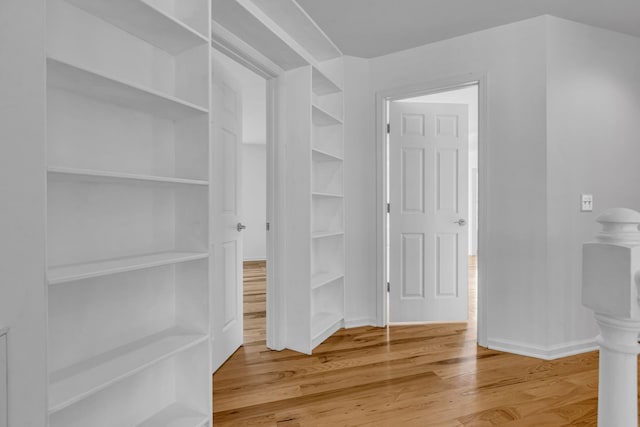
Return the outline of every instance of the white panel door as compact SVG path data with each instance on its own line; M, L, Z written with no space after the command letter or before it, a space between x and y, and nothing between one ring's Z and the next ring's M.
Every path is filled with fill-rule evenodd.
M241 90L228 71L213 55L212 104L212 114L211 133L212 137L211 164L212 217L211 222L212 285L211 298L212 320L212 369L214 373L243 342L243 307L242 235L240 225L242 210L241 201L242 119Z
M468 177L468 114L466 105L392 102L390 107L389 170L390 210L389 219L389 277L390 281L389 318L390 322L465 321L468 314Z

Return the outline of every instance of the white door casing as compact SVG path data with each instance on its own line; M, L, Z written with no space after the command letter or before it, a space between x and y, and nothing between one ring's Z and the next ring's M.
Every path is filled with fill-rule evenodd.
M390 212L389 219L389 277L390 281L389 322L467 321L468 311L468 115L466 105L407 103L390 102L389 173Z
M212 80L211 133L212 137L211 152L211 178L210 183L212 216L210 229L212 246L210 249L212 266L210 301L212 314L211 334L212 338L212 372L216 371L224 362L243 342L243 307L242 234L238 226L242 219L241 192L242 107L240 89L228 70L212 56Z

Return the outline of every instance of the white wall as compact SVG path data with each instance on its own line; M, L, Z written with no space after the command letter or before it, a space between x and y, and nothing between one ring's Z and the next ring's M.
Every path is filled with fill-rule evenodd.
M490 346L503 346L523 352L538 352L547 348L548 338L546 284L547 245L545 231L547 226L546 207L546 18L540 17L372 59L370 63L371 77L370 101L378 91L476 73L486 73L487 110L488 120L486 141L480 141L481 153L480 168L486 168L485 193L480 195L485 218L484 231L485 241L480 240L479 259L487 303L485 312ZM364 217L373 233L375 229L375 218ZM362 168L376 168L373 161Z
M45 152L46 131L45 126L46 89L45 84L45 3L41 0L8 0L0 2L0 119L0 327L10 327L7 341L9 374L9 426L41 427L45 426L47 381L46 364L46 344L45 225Z
M243 194L244 222L247 227L244 233L243 244L243 256L245 261L266 259L266 233L265 229L266 219L266 144L243 144Z
M567 342L593 339L598 332L592 313L581 305L581 248L583 242L591 240L600 227L594 220L603 210L613 207L627 207L640 210L640 169L638 162L640 155L640 39L555 18L548 18L548 112L547 168L548 174L548 260L549 271L548 290L550 297L549 314L555 326L549 329L551 346ZM594 194L594 213L580 213L580 193Z
M636 188L640 173L635 161L640 153L637 122L640 115L640 56L640 39L549 17L539 17L372 59L369 64L371 89L367 100L359 103L362 113L377 92L474 73L486 73L486 138L480 141L480 167L485 169L484 194L480 194L481 212L485 219L479 249L480 270L486 303L484 312L488 333L487 342L490 347L547 358L552 358L593 348L597 331L591 313L581 305L581 245L590 240L598 228L594 221L598 212L615 205L640 209L640 193ZM593 193L596 212L590 215L579 212L579 193ZM361 155L357 171L366 173L376 167L375 159ZM378 259L368 252L359 263L373 269ZM371 236L376 231L375 218L363 215L359 219L364 220ZM374 195L364 191L359 200L367 206L374 202ZM373 282L359 297L369 300L376 291ZM376 118L369 116L366 120L373 126ZM374 149L363 144L361 150ZM362 92L360 83L354 91Z

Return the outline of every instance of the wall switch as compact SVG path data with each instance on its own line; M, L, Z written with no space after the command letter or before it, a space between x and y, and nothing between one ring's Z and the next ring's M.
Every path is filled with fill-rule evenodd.
M581 211L584 212L589 212L593 211L593 195L591 194L582 194L581 197Z

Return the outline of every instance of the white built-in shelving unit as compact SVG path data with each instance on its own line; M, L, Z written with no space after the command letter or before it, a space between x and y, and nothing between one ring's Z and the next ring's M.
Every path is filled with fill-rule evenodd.
M211 398L209 324L209 215L210 1L202 0L47 0L47 207L49 426L54 427L98 426L199 427L211 425Z
M310 353L319 344L344 325L344 256L345 246L344 229L343 100L342 89L315 66L305 66L285 73L281 81L288 125L286 129L287 141L287 151L290 161L290 172L295 178L288 183L289 217L288 250L287 297L287 347L301 352Z

